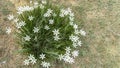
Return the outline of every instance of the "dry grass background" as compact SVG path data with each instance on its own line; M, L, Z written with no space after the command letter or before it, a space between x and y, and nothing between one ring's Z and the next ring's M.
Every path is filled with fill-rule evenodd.
M80 56L77 60L76 58L76 63L70 66L68 65L59 67L59 66L55 68L120 68L120 0L50 0L54 3L66 6L72 7L73 11L74 11L79 22L78 23L83 26L83 28L87 33L87 35L85 39L84 45L80 50ZM13 11L15 12L15 7L27 3L27 0L0 0L0 68L38 68L35 66L28 66L28 67L23 65L22 62L24 58L24 57L17 52L17 51L19 48L19 46L16 46L14 42L14 36L13 34L9 35L9 36L5 34L5 27L8 26L12 26L8 20L6 19L7 15Z

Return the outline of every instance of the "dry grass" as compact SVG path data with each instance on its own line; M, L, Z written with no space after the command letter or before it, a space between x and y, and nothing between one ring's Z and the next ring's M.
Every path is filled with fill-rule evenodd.
M64 4L65 6L69 6L73 8L73 12L74 11L79 22L77 23L81 24L86 31L87 32L87 36L85 39L84 45L81 49L80 56L76 61L77 61L76 63L70 66L68 65L60 68L120 68L120 30L119 32L120 26L120 9L119 3L120 5L120 0L58 0L53 0L54 3ZM14 40L12 37L14 37L14 35L8 36L5 34L4 33L5 27L11 24L4 18L7 17L7 11L6 13L1 11L0 14L0 35L0 68L37 68L35 67L30 67L32 66L26 67L24 67L22 63L23 57L16 52L16 51L18 48L18 46L15 46ZM0 0L0 6L7 8L2 3L7 4L8 7L9 5L7 0ZM16 5L15 6L21 5L21 3L23 3L22 1L26 1L24 0L20 0L18 2L12 2ZM3 61L6 61L6 63L3 63ZM5 9L0 9L0 10L4 10ZM5 10L9 10L11 9L7 9ZM13 6L12 7L14 10ZM11 8L10 6L9 8ZM58 68L57 66L56 68Z

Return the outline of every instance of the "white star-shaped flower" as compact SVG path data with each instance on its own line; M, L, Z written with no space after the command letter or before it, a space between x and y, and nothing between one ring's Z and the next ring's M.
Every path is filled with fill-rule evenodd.
M79 34L79 30L75 29L75 32L74 33L78 35Z
M9 27L6 28L6 33L9 34L11 33L12 29Z
M39 5L42 10L43 8L45 7L41 4Z
M73 22L69 22L70 25L73 26Z
M59 29L55 29L52 31L54 35L56 35L60 34L59 31Z
M30 61L26 59L24 62L24 65L29 65Z
M79 39L79 37L77 36L72 35L68 38L73 42L77 42Z
M74 63L74 59L71 57L67 55L65 55L63 59L64 61L70 63L70 64Z
M76 43L80 46L83 46L81 45L82 43L83 42L79 41Z
M72 46L73 44L73 47L77 48L76 47L78 46L77 43L73 42Z
M62 55L59 55L58 59L61 61L64 57L64 55L60 54Z
M39 29L38 27L34 27L33 31L35 32L33 33L38 33Z
M52 15L50 13L46 13L42 16L46 17L50 17Z
M68 63L73 64L75 62L74 58L70 57Z
M52 13L54 11L52 9L48 9L47 12L48 13Z
M14 16L13 15L9 15L8 18L10 20L14 19Z
M26 25L25 21L21 21L20 23L19 21L20 26L25 26Z
M38 5L39 3L38 2L34 2L34 5Z
M35 64L37 60L38 59L35 59L34 55L31 55L31 54L27 57L29 58L29 62L32 62L30 63Z
M35 64L37 60L38 59L33 58L31 61L32 64Z
M30 5L32 2L33 1L30 1Z
M44 68L46 66L46 62L44 61L42 61L41 64Z
M50 63L43 61L42 61L41 65L46 68L49 68L50 67Z
M16 23L20 20L17 18L15 18L14 21Z
M49 24L53 24L54 22L54 20L50 19L49 22Z
M79 28L78 27L78 25L74 24L73 27L75 29Z
M30 16L27 18L31 21L35 18L32 16Z
M26 25L25 21L20 21L22 22L16 23L16 26L18 29L21 28L21 27Z
M58 35L55 35L54 38L55 41L58 41L60 39Z
M42 2L41 0L42 4L47 4L46 0L42 0Z
M73 22L74 21L74 17L69 17L70 21Z
M5 61L1 62L4 64L7 62Z
M40 60L41 58L42 60L45 58L45 54L42 53L40 56Z
M25 41L30 41L31 37L30 39L30 36L27 35L24 37Z
M77 50L76 50L72 52L72 55L74 58L78 56L79 55L79 51Z
M34 57L35 56L30 54L28 57L30 61L31 60L34 58Z
M66 53L67 52L71 51L71 48L70 47L66 47L65 51L66 49Z
M80 30L80 34L83 36L86 36L86 32L82 30Z
M71 12L69 15L72 17L74 17L74 13Z
M50 28L47 24L44 28L44 29L49 30Z

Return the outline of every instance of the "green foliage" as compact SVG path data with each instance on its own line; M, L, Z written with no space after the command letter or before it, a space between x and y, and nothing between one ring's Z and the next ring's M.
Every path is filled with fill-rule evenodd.
M31 54L32 54L37 58L39 58L39 55L42 53L46 54L46 56L48 59L52 57L52 58L56 58L58 55L59 54L64 54L65 52L65 50L64 50L66 46L70 46L71 48L72 43L69 39L69 37L74 31L73 27L69 24L69 16L61 17L59 16L60 12L60 8L58 6L52 5L50 3L46 4L44 9L42 9L39 7L38 7L31 11L26 11L22 14L19 15L19 19L22 21L25 21L26 25L24 26L20 29L19 28L20 33L18 32L17 34L19 39L23 39L19 41L19 43L22 47L24 53ZM60 41L55 41L53 37L53 32L51 32L55 29L59 29L60 35L60 39L61 37ZM53 12L56 13L56 16L46 17L48 18L43 17L44 13L48 12L47 11L47 9L51 9L55 11ZM32 38L31 39L30 41L26 41L22 38L26 36L27 35L28 35ZM34 33L33 31L34 27L38 27L40 30L39 29L38 33ZM49 20L52 19L54 20L54 24L50 25L49 24ZM45 25L49 25L50 29L49 30L45 30L44 27ZM33 22L32 20L31 22L28 18L29 16L33 16L34 18Z

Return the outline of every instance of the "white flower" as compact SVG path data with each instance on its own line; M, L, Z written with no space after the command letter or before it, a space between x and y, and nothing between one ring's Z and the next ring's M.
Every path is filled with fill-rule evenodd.
M62 12L60 15L60 17L64 17L65 16Z
M20 20L17 18L13 20L15 21L14 22L16 23Z
M71 11L71 9L69 8L67 9L62 9L60 10L61 14L60 12L60 17L64 17L65 16L70 15L70 17L73 17L74 15ZM72 21L74 19L69 19Z
M32 2L33 1L30 1L30 5Z
M55 41L58 41L60 39L58 35L55 35L54 38Z
M6 33L9 34L10 34L12 29L9 27L6 28Z
M70 25L73 26L73 22L69 22Z
M62 9L61 9L61 13L65 15L68 15L70 13L65 9L66 10Z
M34 58L34 57L35 56L30 54L28 57L30 61L31 60Z
M75 62L73 58L71 57L70 56L68 63L73 64Z
M70 63L70 64L74 63L74 59L71 57L67 55L65 55L63 59L64 61Z
M57 35L60 34L59 31L59 29L55 29L51 32L53 32L53 35Z
M37 60L38 59L35 59L34 55L31 55L31 53L28 57L30 62L33 64L35 64Z
M45 54L42 53L40 56L40 60L41 58L42 60L45 58Z
M34 2L34 5L38 5L38 2Z
M61 61L64 57L64 55L60 54L62 55L59 55L58 59Z
M68 14L72 17L74 17L74 13L72 13Z
M48 13L52 13L54 11L52 9L48 9L47 12Z
M29 65L30 61L26 59L24 62L24 65Z
M31 37L30 39L30 36L27 35L24 37L25 41L30 41Z
M35 32L33 33L38 33L39 29L38 27L34 27L33 31Z
M82 30L80 30L80 34L83 36L86 36L86 32Z
M41 4L39 5L42 10L43 8L45 7Z
M75 32L74 33L78 35L79 34L79 30L75 29Z
M22 28L21 27L26 25L27 24L23 21L22 21L18 23L16 23L16 27L18 28Z
M30 11L34 9L33 7L27 6L22 6L24 7L21 6L17 8L17 10L18 12L16 13L21 14L26 11Z
M79 39L79 37L77 36L72 35L68 38L73 42L77 42Z
M72 52L72 55L74 58L78 56L79 55L79 51L77 50L76 50Z
M44 29L49 30L50 29L48 25L47 24L44 28Z
M46 67L46 62L44 61L42 61L41 64L43 67Z
M71 54L70 55L71 48L70 47L66 47L65 51L66 50L65 56L70 56Z
M20 23L19 21L20 26L25 26L26 25L25 21L21 21Z
M42 61L41 65L46 68L49 68L50 67L50 63L43 61Z
M16 23L16 26L18 29L22 27L21 26L19 23Z
M79 40L77 44L80 46L81 46L82 42L80 41Z
M67 8L67 10L70 14L72 11L72 9L71 8Z
M74 24L73 27L75 29L79 28L78 27L78 25Z
M76 42L73 42L72 46L73 44L73 47L77 48L76 47L78 46Z
M64 13L66 15L70 14L69 13L69 12L65 10Z
M54 22L54 20L50 19L49 22L49 24L53 24Z
M71 48L70 47L66 47L65 51L66 49L66 52L70 52L71 50Z
M34 8L36 8L40 5L38 5L39 3L38 2L34 2Z
M44 17L50 17L52 15L50 13L46 13L45 12Z
M38 59L33 58L31 61L32 64L35 64L37 60Z
M46 10L48 11L42 16L46 17L50 17L52 12L54 11L50 9Z
M14 19L14 16L13 15L9 15L8 18L10 20Z
M5 61L1 62L4 64L7 62Z
M32 16L30 16L27 18L31 21L35 18Z
M47 4L46 0L42 0L42 2L41 0L42 4Z

